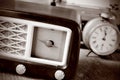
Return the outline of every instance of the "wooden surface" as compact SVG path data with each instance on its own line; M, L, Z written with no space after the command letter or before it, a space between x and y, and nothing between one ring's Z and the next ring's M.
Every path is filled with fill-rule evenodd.
M120 76L119 78L120 72L120 62L118 61L107 60L98 58L99 57L89 57L85 58L82 58L79 63L78 71L76 77L76 79L74 80L120 80Z
M37 79L29 78L21 76L14 75L12 74L4 73L0 73L0 80L44 80L42 79Z

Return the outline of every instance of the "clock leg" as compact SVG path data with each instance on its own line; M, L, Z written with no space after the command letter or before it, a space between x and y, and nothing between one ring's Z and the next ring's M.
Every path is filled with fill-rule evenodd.
M86 55L88 58L89 55L92 51L91 51Z
M92 51L95 55L99 56L91 50L90 50L88 54L86 56L88 57L91 53Z

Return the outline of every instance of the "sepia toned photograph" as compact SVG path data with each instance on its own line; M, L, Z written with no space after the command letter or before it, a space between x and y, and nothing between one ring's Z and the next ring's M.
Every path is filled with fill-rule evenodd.
M0 80L120 80L120 0L0 0L0 58Z

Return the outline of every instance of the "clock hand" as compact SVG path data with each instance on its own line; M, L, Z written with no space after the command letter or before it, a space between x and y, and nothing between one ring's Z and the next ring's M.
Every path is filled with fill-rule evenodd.
M107 36L107 33L105 29L105 36Z
M105 41L106 39L107 33L105 29L104 32L104 37L101 39Z

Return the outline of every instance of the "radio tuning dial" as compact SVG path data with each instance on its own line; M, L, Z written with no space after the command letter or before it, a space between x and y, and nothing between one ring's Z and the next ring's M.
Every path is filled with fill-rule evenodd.
M46 46L49 47L53 47L54 45L54 41L50 40L47 40L45 43Z
M65 75L65 73L61 70L57 70L55 73L55 77L57 80L61 80L64 79Z
M43 41L45 40L38 40L40 41L46 45L48 47L56 47L53 40L49 40Z
M16 71L19 75L25 74L24 73L26 72L26 68L23 64L19 64L18 66L17 64Z

